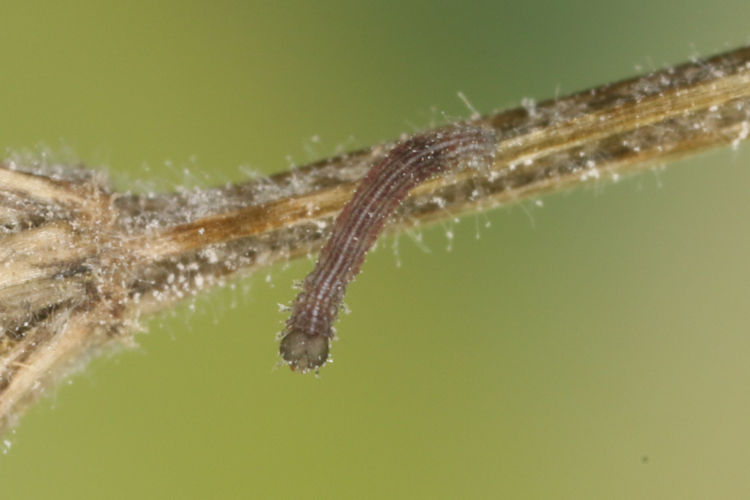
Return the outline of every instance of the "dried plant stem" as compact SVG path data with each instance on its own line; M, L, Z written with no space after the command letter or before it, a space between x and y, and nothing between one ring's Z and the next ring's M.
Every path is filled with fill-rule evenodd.
M0 168L0 432L7 428L48 382L115 340L129 340L140 315L168 307L176 300L223 281L226 277L316 251L327 237L330 225L370 166L384 157L396 144L387 143L244 184L164 194L141 195L112 192L98 175L90 171L9 162ZM470 120L470 124L494 130L498 141L493 164L481 169L450 169L413 189L390 223L391 231L492 207L602 179L617 179L621 175L709 148L742 141L750 134L750 48L741 48L725 54L569 96Z

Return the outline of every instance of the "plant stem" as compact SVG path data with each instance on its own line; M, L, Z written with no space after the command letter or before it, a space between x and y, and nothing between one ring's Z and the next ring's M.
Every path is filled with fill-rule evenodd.
M240 185L149 195L112 192L97 173L78 169L61 169L7 162L0 169L0 434L38 394L43 387L108 345L130 339L142 314L156 311L240 272L246 272L316 251L327 238L332 221L351 196L361 178L398 143L390 142ZM705 60L697 61L561 98L469 120L470 124L495 130L498 142L493 164L477 169L450 169L413 189L387 225L390 232L589 183L613 180L651 165L727 144L736 145L750 135L750 48L745 47Z

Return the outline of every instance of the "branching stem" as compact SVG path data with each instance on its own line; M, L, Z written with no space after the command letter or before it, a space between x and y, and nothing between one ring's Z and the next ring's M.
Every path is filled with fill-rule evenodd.
M116 339L130 339L140 315L167 307L177 300L223 281L230 276L316 251L328 236L332 219L339 213L366 172L398 143L392 142L320 161L310 165L239 185L148 195L112 192L98 174L86 170L22 164L10 160L0 167L0 434L47 384ZM390 231L478 211L586 183L616 179L625 174L713 147L738 143L750 136L750 48L745 47L710 58L557 99L494 114L466 123L494 130L499 141L492 165L476 169L448 169L413 189L387 226Z

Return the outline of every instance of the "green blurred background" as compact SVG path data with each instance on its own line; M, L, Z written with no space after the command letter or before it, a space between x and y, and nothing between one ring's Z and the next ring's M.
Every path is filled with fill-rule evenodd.
M407 235L381 242L346 299L353 312L339 321L334 363L317 379L274 369L277 346L273 340L285 317L276 305L293 299L291 284L313 266L307 259L259 273L148 322L148 333L137 337L141 348L96 361L26 414L0 461L0 496L15 498L750 498L750 338L748 324L750 147L713 152L620 182L530 202L422 230L422 244ZM167 189L183 183L214 184L245 179L248 168L269 173L347 149L378 142L468 112L456 93L462 90L482 113L519 104L523 97L545 98L626 77L641 71L749 42L750 4L745 0L721 2L659 0L538 2L184 2L59 2L6 0L0 7L0 144L5 153L49 151L107 169L118 186Z

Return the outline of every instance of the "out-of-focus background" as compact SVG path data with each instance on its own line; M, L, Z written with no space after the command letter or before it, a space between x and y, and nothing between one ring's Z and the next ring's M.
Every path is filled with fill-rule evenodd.
M550 197L424 229L418 242L413 235L383 240L346 297L352 312L339 322L334 365L325 367L318 379L276 369L276 334L286 316L276 307L293 299L292 281L303 278L313 264L306 260L258 273L151 320L138 349L96 361L28 413L8 440L0 457L2 498L748 498L750 494L750 329L748 325L750 230L750 147L710 153L610 185ZM119 187L145 189L241 181L252 170L271 173L346 149L367 145L469 113L456 94L461 90L482 113L519 104L523 97L546 99L749 42L750 4L745 0L718 2L661 0L537 2L338 2L161 1L63 2L25 0L0 4L0 145L5 155L22 151L76 159L106 169Z

